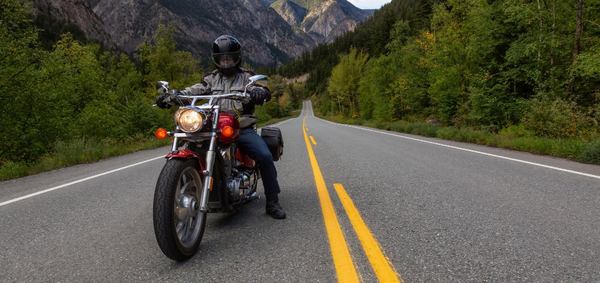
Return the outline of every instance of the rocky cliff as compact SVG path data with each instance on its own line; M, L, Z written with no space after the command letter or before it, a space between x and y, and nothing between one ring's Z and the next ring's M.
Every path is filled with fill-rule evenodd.
M308 13L308 9L290 0L281 0L275 2L271 4L271 8L272 8L288 23L293 27L300 27L305 18Z
M373 11L365 11L357 8L345 0L276 0L271 6L283 18L292 26L311 36L316 42L331 42L337 37L346 32L354 30L356 26L371 15Z
M36 17L36 22L44 29L46 37L51 37L56 35L52 33L59 33L64 32L66 26L66 31L82 33L83 37L97 41L110 48L116 47L110 34L105 31L102 19L98 15L94 13L89 4L84 0L32 0L33 12Z
M354 30L358 24L367 19L371 13L357 8L347 1L345 0L328 0L312 8L304 20L301 26L302 30L307 33L320 35L327 42L331 42L337 37L346 32Z

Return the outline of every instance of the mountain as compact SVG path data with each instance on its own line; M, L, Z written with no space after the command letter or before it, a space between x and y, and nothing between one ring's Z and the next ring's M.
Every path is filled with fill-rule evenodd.
M117 0L100 0L94 7L94 12L103 19L106 30L111 34L120 34L114 41L128 52L132 52L143 42L149 38L155 33L159 23L169 23L176 27L176 39L181 48L191 51L194 55L200 58L206 58L210 51L210 43L218 36L225 33L234 35L244 44L247 54L252 54L252 57L246 57L251 64L272 65L280 64L299 55L314 46L315 42L308 36L296 33L274 10L268 8L259 0L180 0L176 1L166 0L127 1Z
M268 0L79 0L33 0L33 5L38 13L52 15L51 19L42 24L44 29L56 22L64 22L79 28L86 37L96 40L107 46L115 46L129 53L133 52L144 42L152 38L161 23L175 26L175 37L179 47L190 52L208 64L211 42L221 34L232 34L241 41L245 49L247 62L253 65L274 66L287 62L321 43L330 41L337 36L355 28L356 24L368 17L368 13L353 6L345 0L298 0L292 1Z
M312 8L322 4L325 2L329 1L327 0L291 0L293 1L299 5L308 9L312 9Z
M50 41L55 40L57 36L65 32L70 32L80 39L91 39L102 43L105 47L112 48L116 47L109 33L105 31L102 19L94 13L89 4L84 0L32 0L33 12L36 18L36 23L44 28L42 35L43 38Z
M325 42L331 42L341 35L349 31L353 31L357 25L367 19L370 15L370 13L357 8L346 0L328 0L312 7L301 24L301 29L305 32L312 35L316 34L322 37Z
M349 31L353 31L357 25L367 19L373 12L359 9L346 0L277 0L271 4L271 7L284 19L292 26L311 36L317 43L331 42L339 36Z
M272 8L288 23L292 26L299 28L304 20L308 13L308 9L292 1L288 0L275 1L275 2L271 4L271 8Z
M264 5L268 7L269 6L275 2L277 0L261 0L261 1L263 4Z

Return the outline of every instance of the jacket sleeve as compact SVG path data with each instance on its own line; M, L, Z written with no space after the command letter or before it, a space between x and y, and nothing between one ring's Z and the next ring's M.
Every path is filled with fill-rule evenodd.
M199 83L186 88L180 92L182 93L180 94L187 95L203 95L211 92L212 86L211 77L213 76L209 75L204 77L203 81Z

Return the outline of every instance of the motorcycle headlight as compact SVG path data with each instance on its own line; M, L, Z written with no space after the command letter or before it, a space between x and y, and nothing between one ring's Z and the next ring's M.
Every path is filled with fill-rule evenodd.
M193 110L187 109L179 109L175 114L175 119L177 124L182 131L188 133L192 133L197 131L202 128L204 119L202 114Z

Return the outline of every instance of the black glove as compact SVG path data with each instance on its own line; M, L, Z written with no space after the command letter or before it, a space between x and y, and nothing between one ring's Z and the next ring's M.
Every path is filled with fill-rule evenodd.
M164 93L157 97L155 102L158 107L164 109L172 107L171 102L172 97L171 99L172 94L166 93Z
M175 90L171 93L166 93L161 95L157 97L156 101L156 105L161 108L166 109L164 108L169 108L174 105L184 106L192 102L190 100L184 99L178 96L183 95L183 93L182 92Z
M270 92L266 89L259 87L255 87L257 88L252 89L249 93L251 97L251 100L254 104L263 105L265 102L270 100L271 96Z

